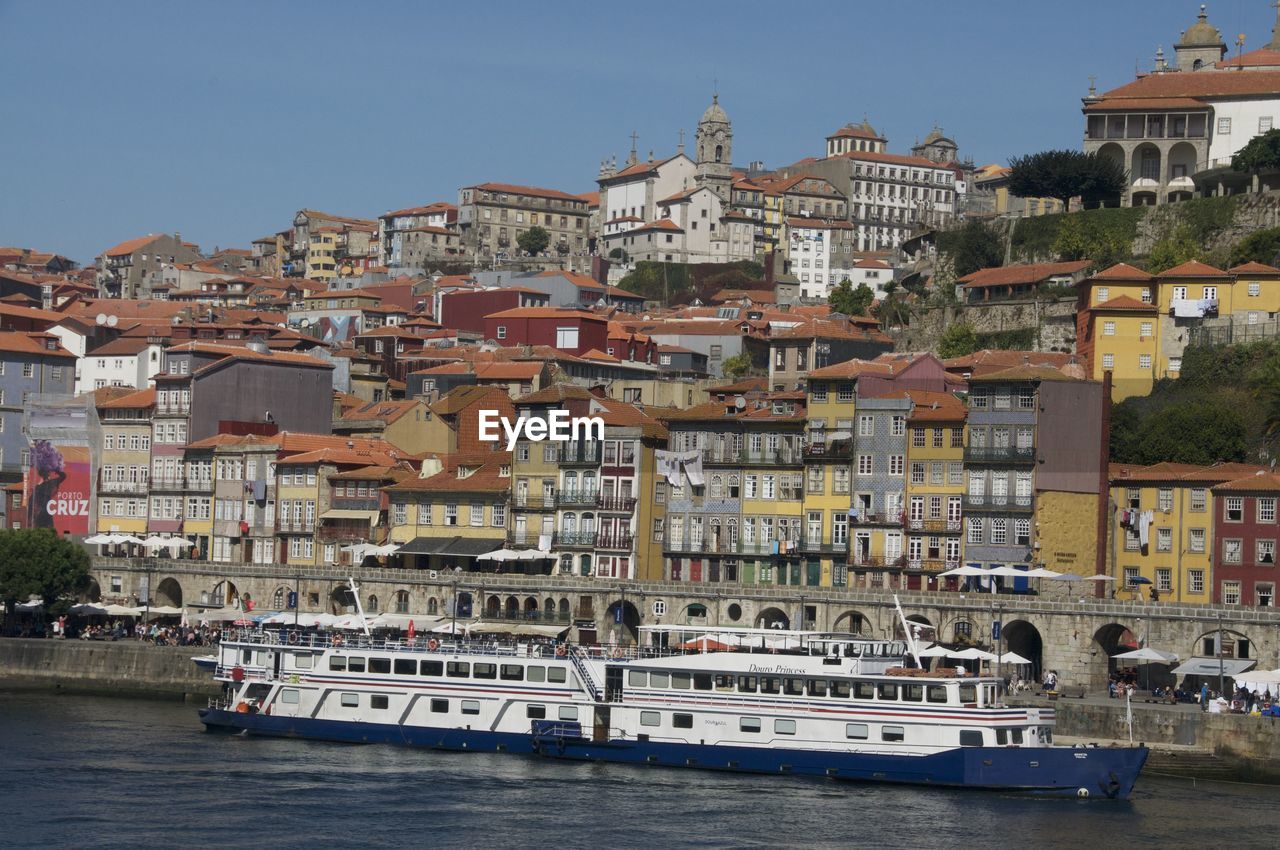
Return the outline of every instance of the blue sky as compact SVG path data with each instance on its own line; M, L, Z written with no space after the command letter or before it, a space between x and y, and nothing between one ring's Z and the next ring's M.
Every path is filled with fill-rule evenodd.
M6 118L0 132L0 243L56 251L85 262L111 244L149 232L176 231L205 248L237 246L286 227L302 206L369 218L393 208L457 197L458 187L490 179L589 192L602 157L627 154L631 130L639 132L641 155L672 153L680 127L691 133L718 79L721 101L734 123L734 160L777 166L822 153L826 134L867 114L896 152L904 152L937 121L978 164L1050 147L1079 147L1082 131L1079 101L1095 73L1100 90L1122 84L1163 45L1169 55L1179 32L1194 22L1199 3L1178 0L980 0L976 2L852 2L828 4L669 2L416 3L412 2L80 2L0 0L0 90ZM1268 0L1217 0L1208 15L1229 41L1244 31L1247 50L1267 43L1275 16Z

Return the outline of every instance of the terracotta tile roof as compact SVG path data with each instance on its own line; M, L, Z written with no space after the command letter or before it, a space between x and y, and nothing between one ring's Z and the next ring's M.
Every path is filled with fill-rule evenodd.
M684 229L680 227L670 219L664 218L634 229L630 233L637 233L650 230L665 232L678 232L683 233Z
M756 303L776 303L776 296L773 290L757 290L721 289L711 296L710 301L716 302L746 298Z
M365 421L380 420L390 423L397 421L406 414L419 406L422 402L417 399L407 400L381 401L365 404L357 408L344 411L341 418L348 421Z
M810 379L855 379L864 375L892 376L896 371L892 364L855 359L813 370L808 373Z
M1227 74L1207 73L1185 73L1151 74L1102 94L1103 101L1119 98L1152 99L1163 101L1170 99L1197 99L1233 97L1256 95L1274 95L1280 91L1280 71L1252 71L1248 73Z
M833 219L798 217L788 217L786 221L788 227L806 229L849 230L853 229L852 222Z
M860 340L891 342L890 338L878 330L868 327L861 327L839 319L805 318L803 321L793 326L774 331L770 330L768 339L795 339L816 338Z
M1075 357L1069 353L983 349L970 354L944 360L943 365L950 371L968 371L974 374L996 371L1019 365L1034 365L1061 368L1069 364Z
M399 458L390 454L367 450L331 446L287 455L287 462L293 464L327 464L353 466L366 466L371 465L390 466L396 463Z
M975 289L995 286L1016 285L1028 285L1044 281L1051 277L1078 274L1093 265L1091 259L1053 263L1016 265L981 269L957 279L957 283L961 284L967 288Z
M908 421L924 422L928 421L945 422L953 422L965 419L967 412L965 405L954 395L950 393L908 389L905 394L913 401L913 408Z
M589 400L597 398L586 389L575 384L563 383L555 383L529 394L516 399L513 404L520 405L551 404L562 403L567 399L584 400Z
M707 388L708 392L712 394L744 394L754 392L764 392L767 388L767 379L763 377L750 377L735 382Z
M1154 276L1140 269L1126 263L1117 263L1085 279L1081 284L1096 281L1147 281L1154 280Z
M162 236L158 234L153 234L128 240L110 248L105 251L104 255L110 257L129 255L152 243Z
M135 409L151 407L155 404L156 391L153 387L144 390L133 392L110 400L99 402L97 406L104 409Z
M1212 488L1213 492L1280 492L1280 475L1273 473L1264 473L1260 472L1256 474L1226 482Z
M331 473L326 477L330 480L359 480L364 479L389 480L393 481L400 480L407 474L412 474L416 472L405 462L400 462L394 466L370 465Z
M1280 67L1280 50L1276 50L1269 47L1264 47L1245 53L1237 58L1228 58L1216 63L1216 68L1245 68L1265 66L1275 66Z
M1109 475L1111 484L1121 486L1127 483L1170 483L1175 482L1209 484L1220 484L1248 477L1260 476L1269 472L1265 467L1234 462L1203 465L1168 462L1163 462L1151 465L1125 464L1109 464Z
M144 351L151 345L146 336L122 336L86 353L85 357L112 357L135 356Z
M589 207L598 207L600 202L600 193L598 190L579 194L575 197L588 202Z
M0 331L0 351L25 355L40 355L46 357L76 359L76 356L62 346L56 336L43 333L30 333L11 331ZM54 347L50 348L47 344L51 339L54 343Z
M582 203L582 199L578 196L557 190L512 184L493 182L478 184L466 188L477 190L522 195Z
M854 264L854 268L881 269L891 269L892 267L887 263L875 259L868 258L860 260Z
M582 289L603 290L606 286L600 283L589 276L568 271L558 270L549 270L537 274L536 277L542 278L555 277L559 277L563 278L575 286Z
M1228 269L1228 272L1239 276L1243 275L1247 276L1252 275L1280 276L1280 269L1259 262L1251 261ZM1276 54L1280 57L1280 51Z
M594 400L591 415L598 415L604 422L606 426L623 427L639 427L644 436L665 439L667 435L667 429L655 418L631 404L606 398Z
M197 372L222 364L229 359L248 360L332 369L333 364L306 354L282 351L273 351L268 354L255 351L243 345L235 345L228 342L218 342L192 341L171 346L167 351L171 353L189 351L199 353L220 355L221 359L215 363L207 365Z
M637 216L631 215L627 215L615 218L605 223L605 225L612 224L635 222L643 222L643 219Z
M406 216L428 215L434 213L456 213L458 208L452 204L441 200L427 205L401 209L384 213L378 218L383 219Z
M456 387L429 406L431 411L437 415L444 416L451 416L487 399L507 399L507 393L501 387L468 385Z
M938 170L948 170L945 166L923 157L876 152L862 151L849 151L826 159L846 159L888 164L928 168Z
M628 167L601 181L603 183L611 182L620 178L634 177L641 175L645 175L655 171L661 166L675 158L674 156L662 160L641 162Z
M382 296L373 293L369 293L357 288L358 289L338 290L325 290L309 292L303 296L305 300L324 298L336 298L351 297L372 299L380 301Z
M1209 104L1200 101L1189 97L1172 97L1166 98L1116 97L1085 105L1084 112L1091 113L1118 111L1145 110L1183 109L1209 109Z
M599 316L582 310L546 306L544 307L527 307L513 308L490 314L486 318L498 319L507 318L542 318L579 319L585 321L608 321Z
M605 286L606 292L611 298L634 301L645 301L644 296L626 290L615 286Z
M382 489L388 492L435 492L499 494L510 491L512 480L510 476L511 454L507 452L497 452L477 457L453 455L448 458L444 470L427 478L416 477L406 478ZM458 477L459 466L476 470L463 479ZM504 476L499 473L505 465L508 474Z
M1158 308L1152 303L1143 302L1128 295L1122 295L1110 299L1103 303L1094 306L1089 309L1095 312L1116 311L1125 311L1158 312Z
M686 201L692 198L697 192L705 190L710 191L707 187L696 186L679 191L658 201L659 204L669 204Z
M1083 374L1077 377L1068 374L1062 370L1048 366L1020 365L1005 369L972 376L968 379L972 383L976 382L1029 381L1070 381L1083 380Z
M1228 273L1222 270L1195 260L1191 260L1160 273L1157 277L1161 279L1171 278L1229 277ZM1240 74L1234 75L1228 74L1227 76L1247 76L1247 74Z
M618 358L607 354L597 349L593 348L579 355L582 359L592 361L616 363L620 362Z
M827 137L827 139L847 137L858 138L863 138L875 140L884 141L883 137L878 134L870 125L865 123L861 125L848 124L840 128Z

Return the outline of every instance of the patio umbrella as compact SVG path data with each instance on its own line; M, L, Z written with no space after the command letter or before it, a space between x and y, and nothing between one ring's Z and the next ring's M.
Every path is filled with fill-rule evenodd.
M84 543L92 545L104 545L116 542L114 539L114 535L106 534L97 534L87 537L83 540Z
M355 558L361 560L373 553L370 550L378 548L372 544L364 543L359 543L342 547L341 551L350 553Z
M496 550L476 556L476 561L493 561L502 562L519 558L519 554L515 551L504 548Z
M1001 577L1022 578L1029 577L1029 570L1021 570L1007 566L1000 566L982 571L982 575Z
M999 657L999 661L1004 664L1023 665L1031 665L1032 661L1021 656L1016 653L1009 651Z
M946 657L952 654L952 650L950 650L945 647L938 645L934 645L919 651L915 654L921 658L931 658Z
M393 543L388 543L381 546L376 546L371 554L374 554L380 556L388 556L397 553L401 547L397 544Z
M971 577L985 575L987 571L972 566L966 565L946 571L937 574L941 577Z
M88 603L84 603L69 607L68 613L84 616L103 616L107 614L107 610L105 606Z
M412 641L416 638L416 633L414 621L410 619L408 624L407 631L407 640Z
M185 549L194 546L193 542L185 538L179 537L172 537L167 539L166 543L164 548L168 548L175 552L180 549Z
M701 652L724 651L734 648L728 644L706 635L703 635L680 644L680 648L690 650L696 650Z
M1153 584L1152 580L1148 578L1140 576L1136 576L1128 578L1127 582L1129 585L1148 584Z
M135 536L129 535L118 535L118 538L115 542L119 544L124 544L145 545L146 541Z
M107 616L118 617L116 616L134 617L141 616L144 609L140 608L135 608L114 604L110 604L105 607L105 612Z
M287 612L279 612L268 615L260 622L267 625L274 625L291 624L294 618L294 614ZM311 615L299 615L299 623L306 617Z
M146 548L152 550L162 548L168 545L170 538L162 537L157 535L153 535L140 542Z
M1135 650L1115 655L1110 657L1119 660L1132 660L1159 663L1173 663L1179 661L1179 655L1176 653L1160 651L1149 647L1143 647Z
M554 556L550 552L537 549L526 549L524 550L518 550L517 554L521 560L536 560L549 558Z
M1061 578L1063 574L1041 567L1037 567L1025 572L1025 576L1039 578L1048 578L1052 579Z
M150 606L150 614L153 616L174 616L181 615L185 613L184 609L171 606Z
M960 651L949 652L947 657L958 658L968 660L994 661L999 657L992 653L983 651L975 647L971 647Z

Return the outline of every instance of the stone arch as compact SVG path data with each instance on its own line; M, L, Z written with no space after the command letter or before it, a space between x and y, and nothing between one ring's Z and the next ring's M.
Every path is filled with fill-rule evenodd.
M977 623L967 614L960 614L949 625L950 638L953 643L962 644L971 644L976 643L979 632Z
M515 619L519 617L520 605L519 601L516 596L511 595L506 598L503 612L503 616L509 619Z
M377 595L373 594L369 594L366 601L364 608L367 613L378 613L379 609L379 600Z
M1195 147L1191 143L1183 141L1173 145L1169 152L1167 161L1166 176L1171 190L1176 188L1188 192L1195 190L1192 179L1197 167L1197 153Z
M1159 185L1163 169L1163 158L1159 149L1156 145L1148 142L1138 145L1133 149L1129 165L1130 181L1135 191L1142 190L1154 191Z
M1038 682L1043 672L1043 639L1037 627L1026 620L1014 620L1003 625L1002 632L1004 651L1015 653L1031 661L1032 676Z
M1098 149L1097 156L1101 159L1106 159L1118 162L1121 167L1126 171L1128 171L1125 154L1120 144L1112 142L1103 145Z
M330 613L337 615L347 613L355 607L355 599L349 586L345 584L340 584L332 587L329 597Z
M937 628L928 617L920 614L906 615L906 620L919 640L930 643L935 641L937 637ZM901 620L895 618L894 625L894 637L903 638L903 626Z
M847 610L838 615L833 624L833 632L847 632L860 635L870 635L870 621L861 611Z
M485 618L497 618L501 616L501 599L496 595L490 595L485 599L484 614Z
M1236 629L1224 627L1221 631L1222 658L1253 659L1258 658L1257 645L1253 639L1243 632ZM1189 655L1217 657L1219 630L1215 628L1199 634L1191 648Z
M1130 627L1116 623L1111 623L1098 628L1094 633L1093 638L1094 648L1108 659L1116 654L1137 648L1137 639Z
M691 602L682 608L674 621L678 623L696 625L706 625L710 621L709 607L705 603L699 602ZM695 624L694 620L701 621Z
M290 590L286 585L279 585L272 592L270 607L274 610L280 611L285 610Z
M527 619L533 619L537 618L539 611L539 604L536 597L530 596L524 600L524 614Z
M409 591L405 589L401 589L396 591L393 597L393 608L395 613L407 614L410 610L411 597Z
M622 643L638 643L638 630L641 618L638 610L631 600L616 600L607 608L605 620L612 634L613 642ZM620 618L622 623L617 623Z
M439 603L436 597L432 596L427 600L427 615L437 615L439 612Z
M547 620L555 619L557 610L557 605L556 600L552 597L547 597L544 601L542 608L543 616Z
M235 604L240 597L240 594L234 583L229 580L224 580L217 583L210 594L209 603L217 607L223 607Z
M790 629L790 620L786 613L780 609L775 607L769 607L760 611L755 620L755 626L758 628L769 628Z
M88 583L84 592L85 599L90 602L100 602L102 597L100 583L95 579L91 578Z
M562 621L567 622L570 618L571 612L570 603L567 598L562 597L559 601L558 606L558 616Z
M174 577L166 577L160 581L156 589L155 598L155 604L161 606L168 606L181 608L183 604L183 592L180 584Z

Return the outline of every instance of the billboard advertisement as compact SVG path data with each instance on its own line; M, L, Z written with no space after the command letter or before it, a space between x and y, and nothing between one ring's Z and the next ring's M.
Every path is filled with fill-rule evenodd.
M84 446L59 446L47 440L32 440L30 468L26 471L26 500L30 510L29 527L54 529L58 534L88 535L89 531L92 480L90 450Z

